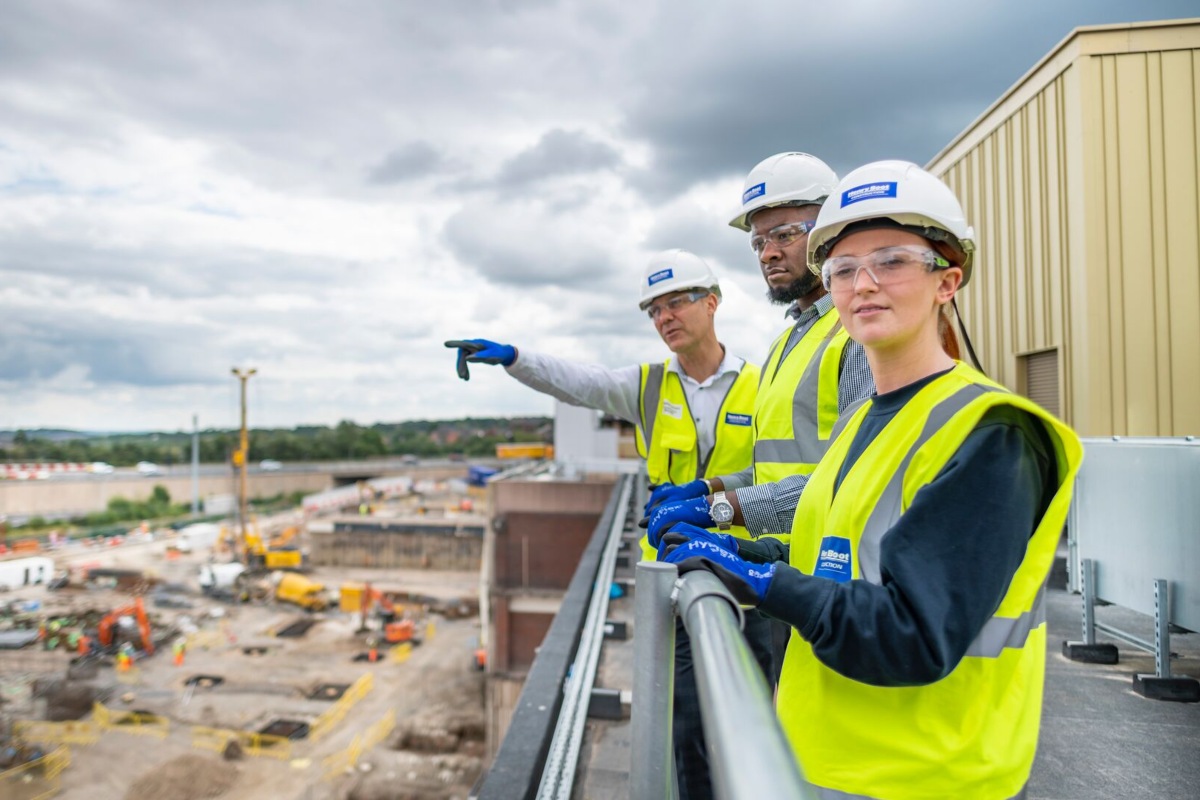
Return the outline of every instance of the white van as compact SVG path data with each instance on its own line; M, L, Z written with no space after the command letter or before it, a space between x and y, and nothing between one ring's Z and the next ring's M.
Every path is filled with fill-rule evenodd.
M136 468L137 473L144 476L152 476L162 474L161 469L155 463L146 461L141 461L137 463Z

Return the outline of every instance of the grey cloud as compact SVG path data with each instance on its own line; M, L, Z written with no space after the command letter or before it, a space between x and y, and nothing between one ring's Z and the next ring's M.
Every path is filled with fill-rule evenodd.
M770 25L780 8L749 13L740 27L709 32L713 39L686 50L642 48L648 55L638 69L650 77L642 94L630 104L623 131L653 147L652 167L630 180L653 202L714 176L742 175L759 160L778 151L801 149L822 157L840 173L871 160L890 157L926 162L1073 29L1082 25L1195 15L1195 2L1114 0L1094 3L1049 3L1021 0L1013 4L971 6L946 2L929 3L919 14L895 5L892 18L852 19L841 6L805 6L803 21Z
M435 174L444 167L444 159L441 153L426 141L413 141L394 150L385 156L383 160L368 171L368 182L379 185L395 184Z
M556 129L546 132L535 146L518 154L503 165L496 179L496 187L502 190L518 188L548 178L592 172L611 168L621 164L620 154L610 145L597 141L581 131L569 131Z

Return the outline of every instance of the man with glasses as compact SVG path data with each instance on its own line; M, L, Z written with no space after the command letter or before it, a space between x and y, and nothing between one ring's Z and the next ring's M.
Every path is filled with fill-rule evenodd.
M592 364L582 364L542 353L481 339L448 341L445 346L458 349L458 373L465 381L469 363L499 364L523 384L570 404L597 409L635 424L638 452L645 458L651 484L686 484L750 467L753 442L752 415L759 374L759 368L728 352L716 336L714 317L721 298L719 283L706 262L690 252L677 249L657 253L650 261L641 280L640 305L673 355L665 361L612 369ZM657 552L643 540L643 556L653 560Z

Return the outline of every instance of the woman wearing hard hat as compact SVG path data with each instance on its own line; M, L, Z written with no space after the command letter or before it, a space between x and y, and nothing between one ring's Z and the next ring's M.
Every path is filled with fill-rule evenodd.
M1074 432L1041 408L948 355L954 344L946 309L973 274L974 235L954 194L938 178L907 162L882 161L848 173L823 208L809 240L809 267L820 274L851 337L865 346L878 394L841 418L835 440L813 473L796 511L790 552L770 541L741 543L683 525L664 538L663 555L682 569L707 569L717 574L736 595L793 626L777 697L778 715L806 777L827 796L841 798L1023 797L1037 744L1045 660L1044 588L1064 523L1083 448Z

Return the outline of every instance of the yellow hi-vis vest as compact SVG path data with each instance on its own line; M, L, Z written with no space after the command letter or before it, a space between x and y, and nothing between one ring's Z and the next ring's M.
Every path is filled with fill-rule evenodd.
M701 463L695 424L678 374L666 368L669 362L658 364L642 364L639 394L640 423L636 432L636 441L639 454L646 459L649 479L652 485L666 482L681 484L701 478L714 477L744 470L751 464L753 441L753 412L759 376L759 368L746 361L722 402L715 423L714 445L706 462ZM641 541L644 560L655 560L657 554L644 535ZM750 536L744 527L734 526L725 532L744 538Z
M923 388L891 420L848 471L834 498L833 486L870 403L866 401L850 415L804 490L794 520L789 563L806 574L814 574L824 536L834 533L849 540L851 579L881 584L879 560L883 538L910 505L916 493L940 473L988 409L1006 404L1027 411L1043 422L1054 445L1059 485L1001 602L952 673L930 685L880 688L847 678L822 664L794 630L789 641L777 696L778 716L807 779L820 788L819 797L909 800L940 798L1002 799L1016 797L1028 781L1037 743L1043 689L1046 636L1044 589L1067 514L1075 476L1084 455L1076 433L1031 401L1012 393L961 363Z
M784 331L773 343L761 376L754 413L754 484L771 483L792 475L811 473L828 446L833 428L839 417L838 388L842 355L850 339L840 322L837 309L832 309L817 319L786 357L781 357L792 329ZM789 534L769 534L786 542Z

